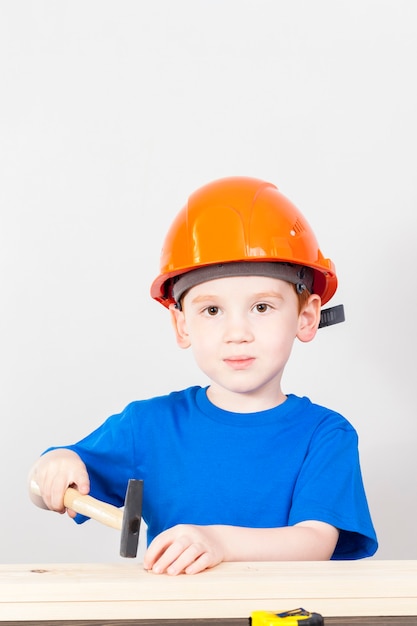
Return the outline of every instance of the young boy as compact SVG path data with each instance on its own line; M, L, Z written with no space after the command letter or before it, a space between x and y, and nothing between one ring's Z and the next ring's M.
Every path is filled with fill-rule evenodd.
M161 259L161 273L151 286L151 295L169 309L179 347L192 349L197 363L210 382L206 389L195 386L166 396L134 402L75 445L48 450L34 465L29 476L38 483L43 497L30 495L37 505L64 513L63 494L70 484L82 492L122 507L129 478L144 479L143 517L148 526L148 545L143 566L155 573L194 574L224 561L357 559L375 554L377 543L362 482L355 429L339 414L282 390L281 379L295 339L311 342L319 326L321 306L333 296L337 286L334 264L323 256L309 225L296 207L271 184L256 179L237 177L217 180L196 191L174 221L166 237ZM68 510L78 523L86 519Z

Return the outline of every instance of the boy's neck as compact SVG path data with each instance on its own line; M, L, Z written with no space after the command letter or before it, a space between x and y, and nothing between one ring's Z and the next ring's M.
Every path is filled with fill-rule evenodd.
M237 413L255 413L271 409L283 403L288 397L279 389L275 389L268 393L240 393L222 389L212 384L207 388L207 398L216 406L224 410Z

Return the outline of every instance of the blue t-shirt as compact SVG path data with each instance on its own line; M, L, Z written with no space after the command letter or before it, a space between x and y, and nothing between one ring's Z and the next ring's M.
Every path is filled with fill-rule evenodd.
M308 398L289 395L284 403L270 410L242 414L222 410L209 401L204 388L193 387L165 396L133 402L120 414L108 418L99 428L75 445L70 446L84 461L90 476L92 496L122 507L129 478L144 479L143 517L148 527L148 543L162 531L179 523L203 525L218 524L259 528L288 526L307 520L324 521L340 529L340 537L332 559L355 559L373 555L378 546L366 499L360 470L357 433L345 418L333 411L312 403ZM78 516L76 521L82 522L85 518Z

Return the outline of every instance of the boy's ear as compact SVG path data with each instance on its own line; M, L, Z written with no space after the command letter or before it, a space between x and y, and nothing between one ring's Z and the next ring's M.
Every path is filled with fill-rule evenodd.
M185 317L183 311L178 309L174 304L169 305L169 310L171 315L171 319L175 334L177 343L181 348L185 349L190 347L191 343L187 332L186 327Z
M315 336L320 322L321 300L317 294L312 294L303 308L299 316L297 338L303 342L310 342Z

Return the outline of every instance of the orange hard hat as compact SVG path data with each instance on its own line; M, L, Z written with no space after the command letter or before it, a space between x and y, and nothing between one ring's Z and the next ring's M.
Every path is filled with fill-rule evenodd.
M334 264L321 253L313 231L300 211L271 183L248 177L230 177L213 181L194 192L174 220L166 236L161 253L160 274L151 285L151 296L166 306L174 302L173 285L178 278L188 272L211 266L241 263L273 262L293 266L299 269L308 268L312 276L310 291L319 295L323 305L330 300L338 287Z

